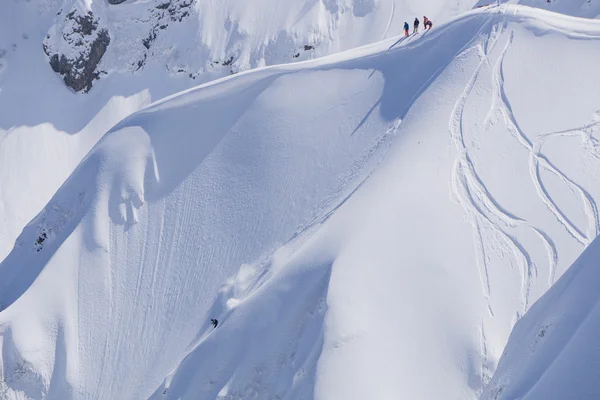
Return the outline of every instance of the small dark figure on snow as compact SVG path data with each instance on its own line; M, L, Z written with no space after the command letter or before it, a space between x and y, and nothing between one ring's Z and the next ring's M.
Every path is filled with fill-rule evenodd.
M417 33L418 31L418 29L420 22L418 18L415 18L413 26L414 26L414 28L413 33Z
M213 329L217 327L218 325L218 320L216 319L211 319L211 323L213 327Z
M425 16L423 16L423 22L425 30L428 24L429 19Z
M427 23L426 23L424 28L427 30L430 30L432 27L432 21L430 20L428 20Z
M404 30L405 36L409 36L409 26L408 22L405 22L404 25Z

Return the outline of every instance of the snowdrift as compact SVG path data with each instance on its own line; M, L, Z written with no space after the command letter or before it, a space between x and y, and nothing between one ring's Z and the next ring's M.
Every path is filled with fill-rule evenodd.
M552 0L549 2L546 0L501 0L500 3L516 3L527 6L536 7L550 11L573 16L587 18L600 18L600 2L597 0ZM479 5L494 3L497 1L484 0L480 0L478 4Z
M44 50L50 59L54 70L64 76L65 82L75 90L89 90L93 82L92 70L101 78L116 73L138 73L149 67L158 67L172 76L199 83L253 68L314 58L371 43L400 34L404 23L425 15L440 23L472 8L476 0L461 1L441 0L288 0L284 4L276 0L256 0L252 2L225 0L217 2L184 0L156 0L144 1L66 0L58 11L56 19L44 41ZM101 58L88 57L97 53Z
M598 314L599 297L597 287L599 279L600 247L600 239L596 239L573 265L515 326L493 379L484 393L481 399L563 399L570 398L589 399L599 397L600 385L595 375L600 367L597 340L600 318Z
M285 6L271 0L244 2L229 0L216 2L180 0L122 1L114 0L53 0L11 1L4 3L0 15L0 223L0 260L7 256L22 229L43 207L101 136L122 119L152 102L202 83L248 68L304 60L363 45L399 34L404 20L425 13L440 22L469 9L476 0L462 2L460 6L451 1L394 0L366 1L331 0L324 1L287 0ZM103 57L90 57L95 42ZM97 40L102 31L108 32L109 44L106 39ZM86 94L81 94L90 84L95 86ZM62 80L67 74L70 87ZM74 93L72 87L82 91Z
M169 97L121 121L100 140L37 217L25 229L0 267L1 393L6 398L190 399L255 399L475 398L492 377L513 325L598 234L599 167L600 103L600 23L561 16L524 7L504 6L471 12L435 30L406 38L396 38L324 59L245 72ZM220 325L213 331L209 318L218 318Z

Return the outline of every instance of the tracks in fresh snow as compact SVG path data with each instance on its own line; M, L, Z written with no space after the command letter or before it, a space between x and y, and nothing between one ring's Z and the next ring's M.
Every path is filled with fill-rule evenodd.
M503 208L490 192L476 169L472 152L465 138L468 129L474 129L464 124L464 116L467 102L486 67L492 69L492 95L490 108L483 122L484 129L490 128L499 117L503 120L510 135L527 151L529 176L539 198L544 207L573 239L582 246L586 246L598 235L600 222L597 204L585 188L570 178L546 155L541 152L542 147L547 139L559 136L580 136L584 139L585 149L590 155L600 159L600 142L591 134L600 128L600 113L595 114L590 123L574 129L540 135L531 140L519 125L505 87L504 60L514 40L514 32L506 32L505 26L495 25L489 34L488 40L464 51L459 57L477 52L478 62L473 73L456 101L449 123L450 134L458 150L452 174L452 187L455 197L468 215L474 230L474 243L478 256L477 261L483 294L487 301L490 315L494 313L491 301L492 289L490 282L490 252L507 251L519 268L521 276L521 303L523 312L529 308L532 285L539 274L538 265L519 236L527 229L542 242L547 255L549 286L555 281L558 262L558 251L551 237L543 229ZM570 217L568 212L560 207L543 179L542 171L554 175L565 189L581 200L588 226L581 227ZM489 57L504 36L506 41L495 63L490 64Z
M321 202L309 221L290 238L282 247L284 255L271 254L255 265L243 265L238 274L224 285L208 314L219 319L219 327L213 330L207 321L193 341L188 353L177 368L156 391L153 399L177 394L181 392L178 374L186 375L186 364L198 365L205 354L213 351L215 342L232 334L227 332L229 321L259 316L263 313L269 315L283 312L276 302L267 300L287 292L297 293L289 296L297 308L297 314L293 308L284 310L286 318L295 318L302 322L299 332L288 335L297 339L298 344L290 347L291 353L285 358L290 361L284 367L294 372L293 382L312 378L323 343L323 328L327 294L333 262L320 251L315 252L326 258L316 263L313 257L309 257L310 262L287 261L282 263L282 259L297 251L311 252L316 242L299 249L319 226L323 224L367 182L384 158L398 133L402 120L398 118L389 123L387 128L352 164L347 174L339 177L333 189ZM245 384L243 378L234 379L221 370L214 372L210 366L203 374L211 377L209 382L220 383L219 394L224 394L241 386L244 393L255 391L260 385L255 382ZM260 337L269 337L274 331L267 329L267 324L247 324L260 333ZM296 398L298 389L294 384L282 398ZM227 350L221 357L232 357L236 352ZM213 377L217 373L223 375L218 379ZM296 318L301 312L305 313L302 318ZM311 284L298 284L303 281L311 282ZM296 347L306 351L296 351ZM255 296L260 291L262 296ZM285 316L280 315L278 321Z
M509 40L494 69L496 91L500 98L497 109L504 118L510 132L529 153L529 172L538 194L545 206L564 227L571 236L581 244L585 246L591 242L591 238L582 232L557 205L542 180L540 172L542 168L554 174L564 182L569 189L578 193L585 202L585 209L589 225L596 227L598 223L597 207L592 198L585 190L570 179L539 152L540 143L530 141L519 125L515 117L509 100L504 88L504 58L513 39L512 32Z
M489 313L493 316L493 310L491 302L492 289L490 283L489 256L486 251L486 240L483 230L490 229L494 243L504 250L512 254L518 265L522 275L521 286L521 294L524 311L528 305L532 276L537 274L537 269L525 247L521 244L515 235L509 232L508 228L527 225L527 222L502 208L490 193L485 184L477 173L465 141L465 128L463 124L466 103L470 96L484 66L488 61L488 55L494 48L502 34L494 29L490 35L490 42L486 44L485 48L480 44L473 48L466 50L463 54L473 51L477 52L479 59L478 65L455 104L451 117L449 125L450 132L459 152L454 164L452 176L452 187L456 198L469 216L474 229L475 241L475 246L479 254L477 262L481 280L483 293L487 301ZM552 248L551 243L547 245Z

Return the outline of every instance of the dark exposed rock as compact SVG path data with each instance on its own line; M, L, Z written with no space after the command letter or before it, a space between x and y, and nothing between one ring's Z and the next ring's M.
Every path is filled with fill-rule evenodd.
M74 17L75 11L71 11L66 17L75 21L76 23L74 28L72 32L79 33L84 36L89 36L97 29L98 25L97 21L95 21L91 12L89 12L82 16L78 16Z
M193 0L184 0L179 2L175 2L172 0L170 0L167 9L168 13L169 11L170 19L174 22L180 22L186 17L190 15L188 9L193 5Z
M155 16L157 19L146 38L141 41L144 47L149 50L152 44L156 39L160 30L165 30L168 26L168 22L181 22L186 17L190 15L188 9L193 5L193 0L185 0L179 1L173 0L169 0L156 6L155 8L158 12L155 11Z
M75 47L81 49L76 57L71 58L67 55L55 52L45 43L43 45L44 52L50 57L50 65L53 70L63 76L65 84L75 91L90 91L94 80L98 78L99 74L96 70L99 63L106 51L110 42L110 37L107 29L98 29L98 21L94 19L93 14L90 12L82 16L76 15L74 11L65 16L74 22L72 30L62 37L68 38ZM50 40L49 35L46 40Z
M137 62L137 70L141 69L144 66L147 59L147 54L144 54L143 58Z
M112 30L109 19L104 20L101 14L95 14L90 11L83 11L79 8L61 10L58 14L63 16L57 24L53 26L43 42L43 50L47 55L52 69L61 75L67 85L76 91L86 92L90 90L94 82L101 74L99 66L114 36ZM142 69L151 58L155 51L162 52L163 48L155 50L153 47L161 34L173 24L182 21L191 15L193 5L196 0L156 0L148 3L147 13L134 18L134 22L143 24L148 27L146 32L138 38L136 45L141 45L142 49L133 52L127 63L133 71ZM109 4L115 5L123 3L127 0L108 0Z
M314 49L314 46L309 45L305 45L304 47L304 51L308 51Z
M35 242L34 246L36 250L36 252L40 252L42 250L42 246L48 237L46 232L42 231L42 232L38 237Z
M156 30L152 30L149 34L149 36L142 41L143 44L146 49L150 49L150 46L152 42L156 39L157 35L157 34Z

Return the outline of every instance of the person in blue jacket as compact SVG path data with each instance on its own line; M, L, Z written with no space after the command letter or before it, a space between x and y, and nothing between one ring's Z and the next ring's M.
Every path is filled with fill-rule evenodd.
M405 36L409 36L409 26L408 22L405 22L404 25L404 30Z

